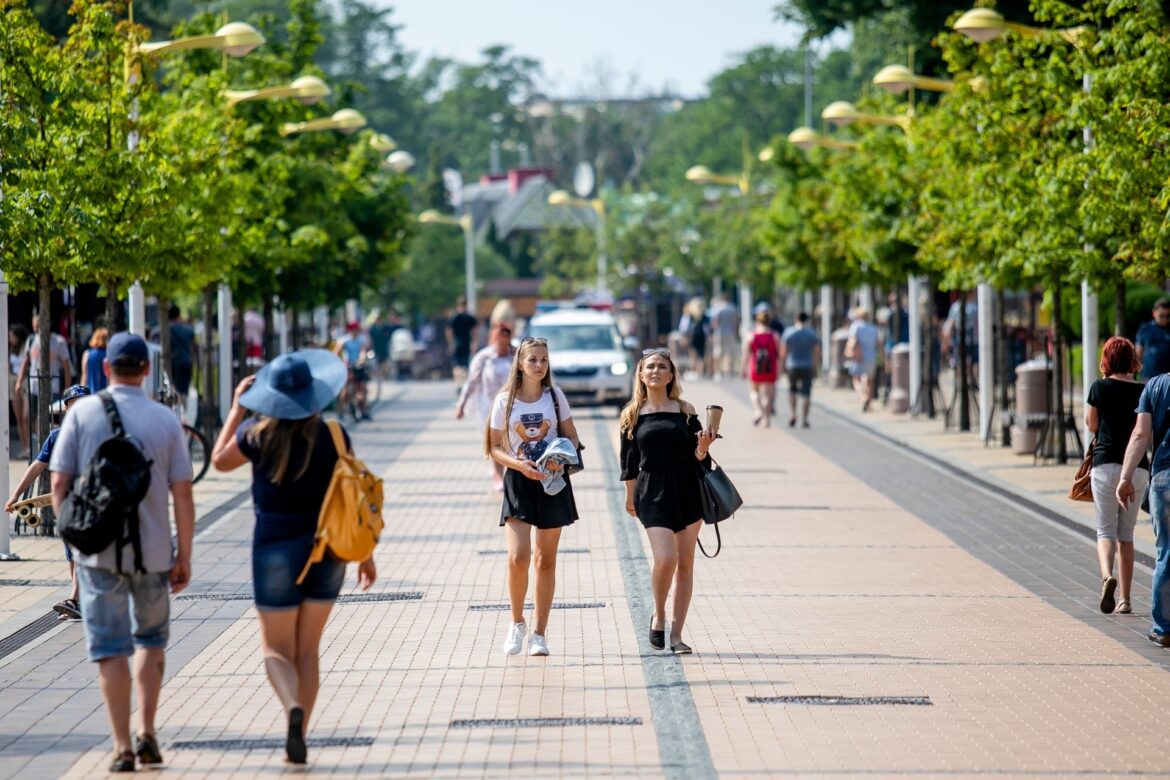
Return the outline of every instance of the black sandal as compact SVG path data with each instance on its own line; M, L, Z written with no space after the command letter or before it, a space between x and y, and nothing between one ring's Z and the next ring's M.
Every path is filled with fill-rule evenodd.
M654 649L661 650L665 649L665 628L657 630L652 628L653 622L653 615L651 621L651 627L649 631L649 640L650 644Z
M305 714L302 707L294 707L289 711L288 730L286 742L286 756L291 763L298 764L305 764L307 760L307 748L304 736L304 724Z

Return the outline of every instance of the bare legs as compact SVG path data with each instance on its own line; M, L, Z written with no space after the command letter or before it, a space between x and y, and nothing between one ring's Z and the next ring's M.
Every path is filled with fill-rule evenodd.
M863 402L862 411L869 412L872 397L872 376L868 373L852 376L852 383L855 390Z
M295 706L304 709L306 728L319 690L319 647L324 628L333 605L332 602L305 602L297 609L273 611L258 611L266 673L287 715Z
M535 620L533 633L544 636L555 591L556 573L556 557L562 528L534 529L530 524L509 517L505 530L508 553L508 570L507 579L513 623L521 623L524 619L524 605L528 588L529 564L533 559L532 550L532 536L535 529L536 550L534 565L536 572L535 597Z
M1134 542L1119 542L1112 539L1098 538L1097 543L1097 553L1100 571L1102 579L1112 576L1115 557L1118 558L1118 582L1120 594L1119 599L1123 601L1130 601L1133 577L1134 557Z
M655 610L651 627L656 630L664 628L666 601L673 580L675 591L670 637L670 643L680 642L693 591L695 549L702 522L696 521L680 532L674 534L670 529L654 527L646 529L654 560L651 581Z
M99 680L115 742L115 748L118 753L131 752L133 748L130 731L131 691L132 685L128 657L116 657L104 659L99 662ZM155 735L155 719L165 664L165 650L161 648L138 648L134 656L135 678L142 734Z

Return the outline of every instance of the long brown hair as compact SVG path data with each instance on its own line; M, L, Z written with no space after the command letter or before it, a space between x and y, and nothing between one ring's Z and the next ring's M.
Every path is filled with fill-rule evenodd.
M522 385L523 375L521 368L522 362L527 352L534 348L544 348L548 351L547 343L524 339L514 354L508 382L492 402L492 409L500 396L505 396L506 400L503 418L504 424L505 443L511 442L508 431L510 417L516 394ZM486 456L491 457L491 422L489 413L488 422L485 426L484 439L484 451ZM542 393L544 388L552 390L554 386L552 375L551 362L549 367L541 381Z
M633 399L623 409L620 416L620 432L632 440L641 408L646 403L648 392L641 376L642 367L646 360L652 357L661 357L669 363L673 379L667 384L667 395L670 400L678 401L681 409L682 405L682 390L677 369L670 354L664 351L656 351L645 355L640 359L635 369L636 380Z
M248 430L245 435L248 442L253 446L259 448L261 454L260 462L269 465L268 476L271 482L278 485L282 483L289 471L293 448L302 448L302 459L299 467L292 479L296 480L304 476L308 469L317 436L319 417L314 415L300 420L284 420L262 416L257 424Z

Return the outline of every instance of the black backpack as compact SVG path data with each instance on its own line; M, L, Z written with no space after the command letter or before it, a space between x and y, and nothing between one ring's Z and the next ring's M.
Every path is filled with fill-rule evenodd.
M112 544L116 546L117 570L122 571L122 547L131 544L135 558L135 571L143 572L138 506L149 490L151 463L136 444L126 436L115 402L108 391L101 391L100 396L113 434L101 443L82 473L75 478L62 504L59 525L62 538L81 553L88 555L100 553Z
M770 374L773 370L773 359L771 351L766 345L759 345L755 348L754 355L754 367L755 373L763 375Z

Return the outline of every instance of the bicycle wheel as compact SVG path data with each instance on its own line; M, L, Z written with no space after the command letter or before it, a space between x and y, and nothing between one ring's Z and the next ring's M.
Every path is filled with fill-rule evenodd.
M198 482L207 472L210 465L211 449L206 438L202 432L191 426L184 424L183 429L187 439L188 450L193 468L193 483Z

